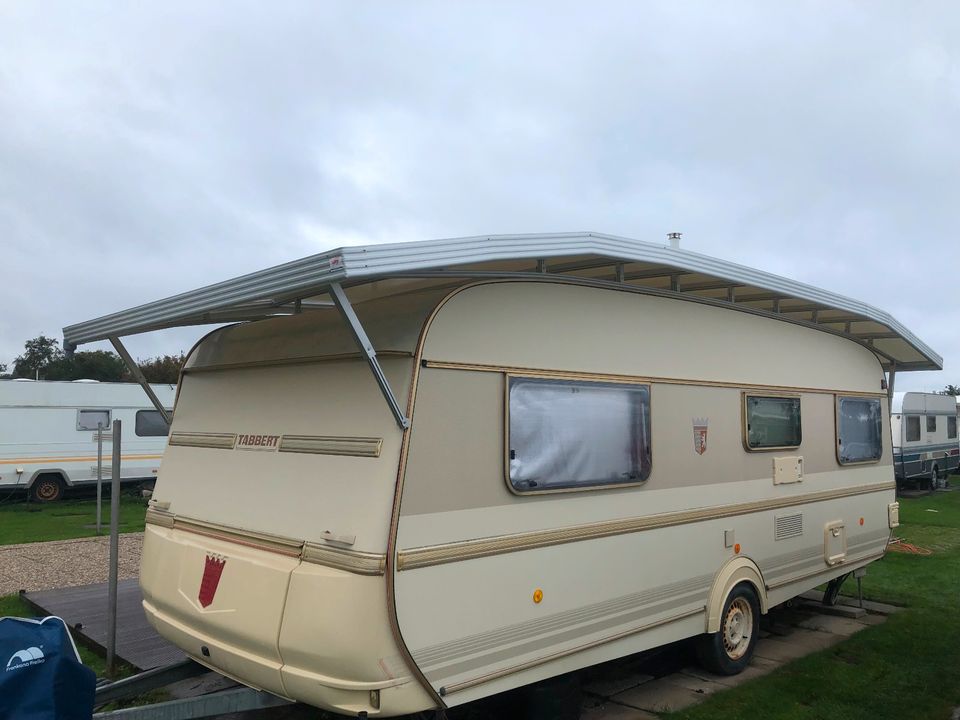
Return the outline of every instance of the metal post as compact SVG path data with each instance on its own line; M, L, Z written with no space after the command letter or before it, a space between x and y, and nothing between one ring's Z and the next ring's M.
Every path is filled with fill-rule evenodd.
M155 394L140 369L118 337L109 337L110 341L134 378L141 386L154 406L159 412L165 421L168 427L171 425L172 419L170 415Z
M110 547L108 604L107 672L111 676L115 675L116 657L117 610L118 562L119 539L118 535L119 517L121 461L121 420L113 420L112 474L111 481Z
M379 364L374 348L353 309L342 287L337 283L331 283L329 291L332 299L345 322L371 370L384 398L400 429L405 431L410 425L410 421L401 409L393 393L388 381Z
M97 492L96 515L96 532L98 536L101 535L102 529L102 463L103 457L102 448L103 439L102 435L103 431L103 423L98 423L97 437L98 441L97 456Z

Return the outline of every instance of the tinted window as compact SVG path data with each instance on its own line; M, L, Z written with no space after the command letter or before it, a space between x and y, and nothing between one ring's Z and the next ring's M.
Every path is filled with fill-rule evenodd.
M948 439L957 439L957 416L947 416L947 433Z
M640 482L648 477L651 464L649 386L575 381L511 378L509 384L509 480L513 488L522 492Z
M935 433L937 429L937 416L928 415L926 418L926 431L929 433Z
M838 397L838 457L841 464L874 461L880 458L882 450L882 433L881 404L879 399Z
M135 423L135 432L137 436L144 437L168 436L169 432L169 427L160 412L156 410L141 410L136 412Z
M797 447L801 444L801 431L800 398L753 396L746 396L747 445L751 449Z
M111 412L108 410L78 410L77 425L77 430L90 430L97 431L99 422L106 430L110 425Z
M920 440L921 431L920 430L920 416L906 416L906 442L916 442Z

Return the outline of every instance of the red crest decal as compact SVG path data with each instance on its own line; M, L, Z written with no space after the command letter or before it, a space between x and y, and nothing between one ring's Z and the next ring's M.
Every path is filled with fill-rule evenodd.
M225 557L212 554L207 554L205 562L204 571L198 596L198 600L201 606L205 608L212 603L217 590L224 566L226 561Z
M694 448L697 453L703 455L707 449L708 418L693 418L693 425Z

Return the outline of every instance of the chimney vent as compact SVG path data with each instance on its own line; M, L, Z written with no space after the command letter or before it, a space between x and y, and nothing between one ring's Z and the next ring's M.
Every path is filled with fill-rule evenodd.
M680 245L681 233L679 232L672 232L668 234L668 238L671 249L679 249Z

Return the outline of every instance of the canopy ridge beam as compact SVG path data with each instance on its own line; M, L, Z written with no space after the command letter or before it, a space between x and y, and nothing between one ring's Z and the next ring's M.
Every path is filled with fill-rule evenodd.
M410 425L410 421L401 409L377 358L375 350L342 287L339 283L333 282L330 286L330 294L338 310L349 328L358 347L365 358L384 398L400 429L405 431Z
M112 335L109 339L114 348L123 361L134 378L141 386L153 405L158 411L168 427L170 427L172 420L170 415L152 389L139 367L118 337Z

